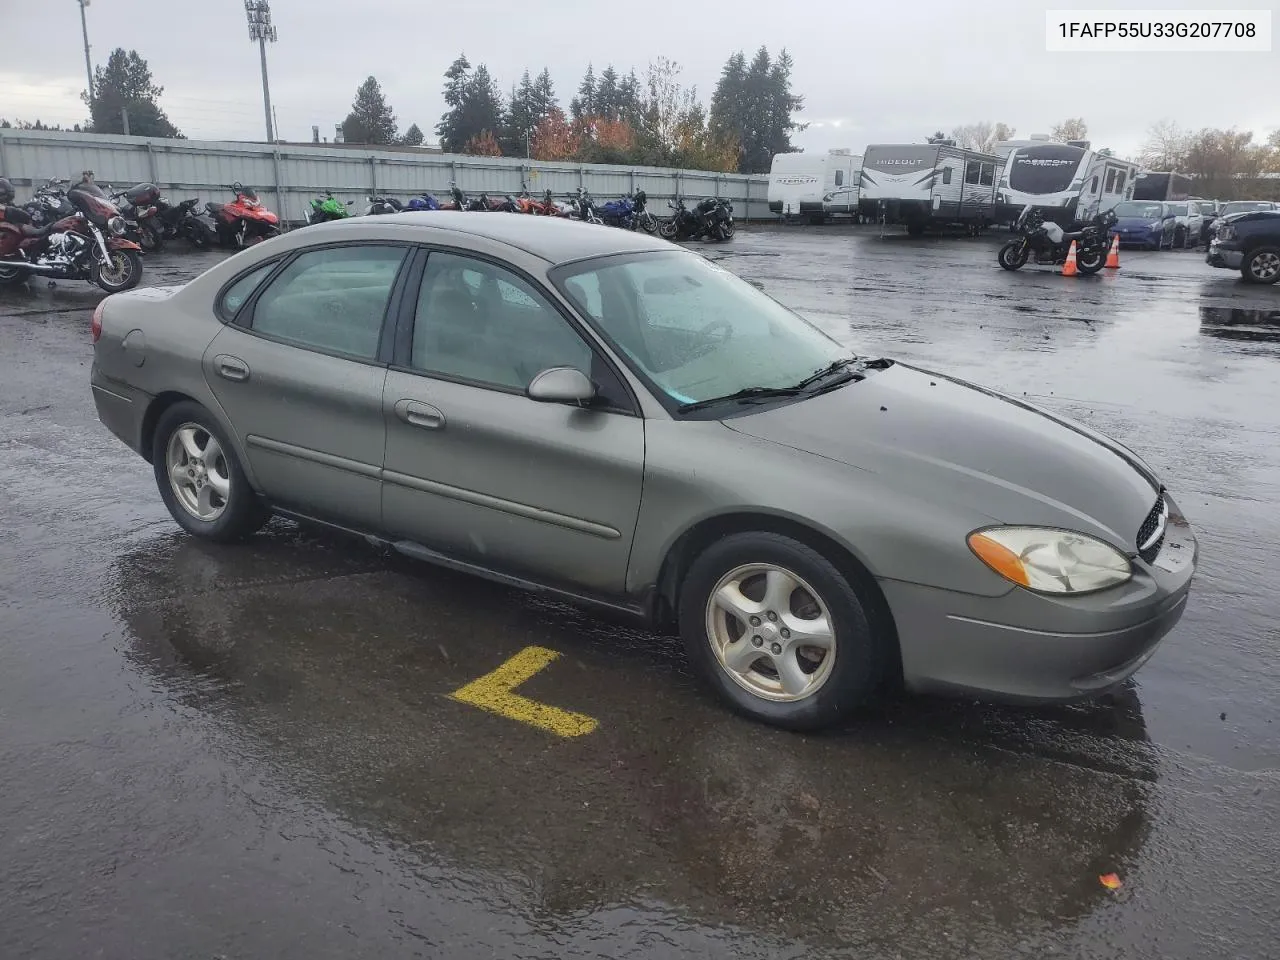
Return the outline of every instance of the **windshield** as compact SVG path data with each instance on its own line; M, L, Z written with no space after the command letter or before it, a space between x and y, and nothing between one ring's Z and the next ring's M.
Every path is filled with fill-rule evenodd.
M730 272L692 252L677 251L604 258L570 265L552 272L553 280L648 383L679 405L728 396L751 387L788 388L851 352L796 314Z
M1257 201L1238 201L1225 204L1220 212L1224 215L1227 214L1258 211L1264 211L1274 209L1273 204L1269 202Z
M1120 218L1130 218L1157 219L1163 216L1163 205L1158 202L1146 202L1129 201L1118 204L1114 209L1115 215Z
M1169 213L1176 216L1186 216L1188 213L1188 205L1184 203L1176 203L1169 206Z

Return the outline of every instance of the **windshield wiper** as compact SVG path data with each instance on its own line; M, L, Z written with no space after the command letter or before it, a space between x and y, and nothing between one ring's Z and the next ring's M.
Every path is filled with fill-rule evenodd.
M851 365L861 362L859 358L854 356L839 359L813 373L793 386L797 389L804 389L811 386L830 375L834 374Z
M686 413L723 403L735 402L744 403L775 398L796 396L802 393L804 388L799 386L781 387L750 386L730 394L682 404L677 409L679 413Z

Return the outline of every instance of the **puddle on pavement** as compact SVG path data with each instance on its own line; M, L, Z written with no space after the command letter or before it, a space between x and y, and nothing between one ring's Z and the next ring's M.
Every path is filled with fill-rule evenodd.
M1216 307L1200 307L1201 332L1209 336L1225 339L1272 342L1280 342L1280 307L1271 310Z

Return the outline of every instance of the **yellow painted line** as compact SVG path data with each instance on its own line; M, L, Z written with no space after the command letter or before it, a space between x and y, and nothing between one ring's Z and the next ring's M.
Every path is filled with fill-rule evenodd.
M471 705L495 714L542 729L562 737L576 737L591 733L599 726L594 718L539 702L514 692L515 688L561 657L559 652L539 646L531 646L522 650L493 671L465 685L449 695L450 699Z

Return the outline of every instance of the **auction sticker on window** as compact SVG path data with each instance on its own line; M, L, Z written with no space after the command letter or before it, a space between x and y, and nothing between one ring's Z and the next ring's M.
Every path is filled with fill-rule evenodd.
M1046 50L1052 52L1269 52L1272 48L1272 11L1267 9L1144 10L1051 10L1046 12Z

